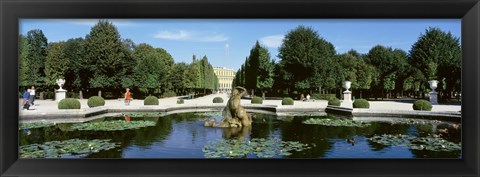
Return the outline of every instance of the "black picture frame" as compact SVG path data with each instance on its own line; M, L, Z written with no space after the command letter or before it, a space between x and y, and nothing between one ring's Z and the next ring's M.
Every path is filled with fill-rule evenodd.
M169 0L154 1L148 0L136 1L104 0L100 1L90 0L0 0L1 30L0 91L0 176L206 176L479 176L479 107L480 29L480 4L478 0L297 0L181 0L177 1ZM17 65L19 24L19 18L247 18L351 18L355 19L368 18L457 18L462 20L462 119L463 150L461 159L274 159L237 159L233 160L221 159L18 159L18 69Z

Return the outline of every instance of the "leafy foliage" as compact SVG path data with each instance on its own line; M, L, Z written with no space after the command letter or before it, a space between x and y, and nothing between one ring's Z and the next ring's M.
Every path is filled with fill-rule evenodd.
M256 97L258 96L254 97L251 99L251 103L254 104L262 104L263 103L263 99L260 97Z
M327 126L337 126L356 127L365 127L370 125L371 124L359 121L355 121L347 119L335 118L325 118L321 119L317 118L313 118L303 121L304 124L311 124Z
M77 99L71 98L67 98L60 100L60 102L58 104L58 109L79 109L81 108L81 104L80 103Z
M105 104L105 100L101 97L97 96L93 96L89 98L87 102L87 105L92 108L93 107L104 106Z
M40 121L38 122L24 123L20 123L19 125L19 129L29 129L38 128L49 127L55 125L53 122L44 121Z
M355 99L355 101L353 103L353 108L369 108L369 102L367 100L363 99Z
M177 104L184 104L184 100L180 98L178 99L177 100Z
M414 110L422 110L431 111L432 107L432 105L429 101L423 100L416 100L413 104L413 106L412 106Z
M213 99L213 103L223 103L224 99L223 101L223 98L219 97L216 97Z
M144 121L140 120L136 121L132 121L116 120L117 121L112 121L92 122L82 123L73 125L72 128L85 131L118 131L130 129L137 129L150 126L155 126L156 124L155 122L151 121Z
M337 97L336 96L335 94L318 94L316 93L311 95L311 99L324 100L330 100Z
M376 143L389 146L406 146L411 149L418 150L441 151L457 151L461 150L461 143L457 144L443 139L439 137L435 137L431 136L427 137L417 137L406 135L399 134L395 135L385 134L384 135L371 137L369 140Z
M33 144L21 146L19 148L19 154L20 158L57 158L61 157L74 155L75 156L84 157L92 153L95 153L100 151L112 149L119 146L119 145L110 142L110 140L106 139L80 140L81 139L69 139L71 140L59 141L54 141L46 142L43 144Z
M144 101L144 105L159 105L159 101L157 97L153 96L150 96L146 97Z
M245 157L248 155L254 155L259 158L271 158L277 156L290 156L292 151L301 151L312 148L305 144L295 141L282 141L276 138L268 139L258 138L254 138L249 141L233 139L225 140L224 139L216 141L205 146L202 150L207 158L234 158Z
M328 105L340 106L341 105L341 101L337 98L335 97L329 100L328 101Z
M294 100L293 99L289 97L286 97L282 99L282 105L294 105Z

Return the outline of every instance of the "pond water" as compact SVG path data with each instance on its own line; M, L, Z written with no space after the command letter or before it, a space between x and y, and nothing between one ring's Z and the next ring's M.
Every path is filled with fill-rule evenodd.
M382 122L368 122L368 126L349 127L345 126L331 126L302 123L308 119L315 118L324 119L329 117L298 116L278 117L273 115L253 113L255 117L252 127L237 128L222 128L204 127L203 122L206 118L215 118L219 120L220 116L210 113L181 113L158 117L116 117L96 119L88 123L97 123L115 121L119 123L141 121L152 121L154 124L136 129L110 131L88 130L79 130L77 126L82 123L68 123L51 125L38 128L19 128L19 140L21 148L30 145L38 144L42 148L36 149L37 153L54 154L53 158L77 158L81 157L92 158L194 158L225 157L220 154L234 154L229 157L252 158L264 158L268 157L279 158L461 158L461 149L444 150L443 144L439 144L441 150L421 147L414 148L407 144L416 140L409 139L408 143L384 144L371 140L375 136L389 135L396 136L407 136L412 138L425 137L436 137L442 143L461 144L461 129L455 124L448 124L444 122L411 123L414 121L405 121L400 123ZM100 150L93 152L87 152L89 148L94 150L93 146L103 146L94 144L85 144L87 151L84 150L82 155L71 153L55 156L58 151L48 150L43 143L64 141L74 139L85 140L106 139L117 145L106 150ZM76 147L60 147L58 143L52 147L63 150ZM34 153L31 151L20 151L21 158L28 158L32 156L22 156L22 152ZM101 126L96 124L91 126L95 129ZM388 136L384 142L393 139Z

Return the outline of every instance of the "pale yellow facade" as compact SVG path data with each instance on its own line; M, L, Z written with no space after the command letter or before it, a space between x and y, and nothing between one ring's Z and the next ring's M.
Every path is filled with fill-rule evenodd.
M223 93L230 93L232 89L232 86L233 80L235 76L235 71L232 69L224 67L214 67L214 72L216 75L219 81L219 91Z

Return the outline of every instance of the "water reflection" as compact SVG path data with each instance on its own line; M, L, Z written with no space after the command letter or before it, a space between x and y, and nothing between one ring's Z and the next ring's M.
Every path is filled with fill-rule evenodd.
M372 122L370 126L364 127L334 127L302 124L302 121L312 117L293 116L281 117L265 114L256 114L251 127L233 128L215 128L203 126L203 120L210 117L191 113L183 113L157 117L130 117L104 118L93 121L100 121L121 120L129 122L140 120L156 121L156 126L147 127L134 130L114 131L79 131L72 128L73 123L58 124L48 127L19 130L19 141L21 145L51 141L60 141L77 138L82 139L110 139L121 146L110 150L92 154L86 157L94 158L204 158L202 148L211 142L222 139L235 139L248 141L253 138L278 138L284 141L297 141L313 148L299 152L295 151L285 158L349 158L353 157L384 158L398 157L403 158L456 158L461 157L461 152L439 152L423 150L411 150L404 147L397 147L387 146L372 142L368 138L376 135L391 134L404 134L414 136L426 136L435 135L440 136L446 140L457 143L461 142L461 127L446 124L432 125L418 125L394 124L383 122Z

